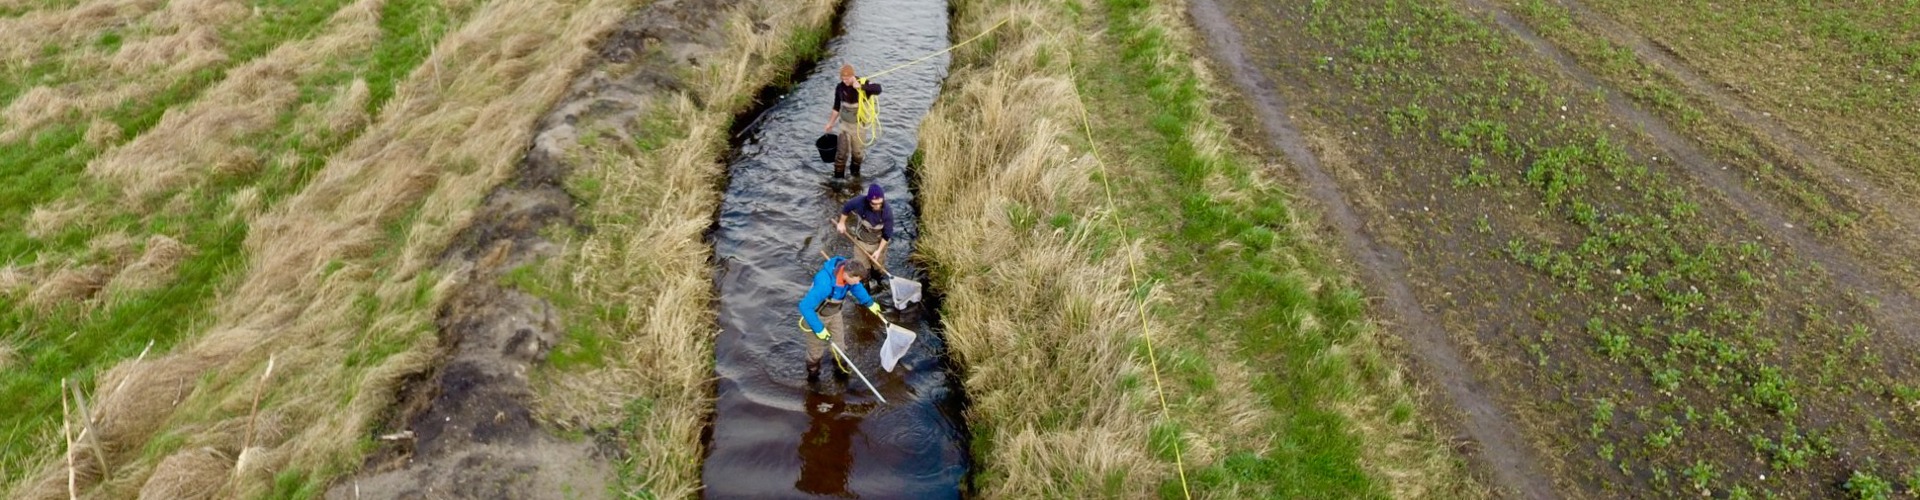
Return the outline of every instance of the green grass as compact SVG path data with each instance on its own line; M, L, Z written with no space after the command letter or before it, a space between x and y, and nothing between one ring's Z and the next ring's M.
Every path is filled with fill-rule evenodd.
M446 13L438 2L430 0L393 0L382 5L379 23L382 33L382 41L372 52L373 63L365 74L371 93L371 98L368 103L368 112L375 112L392 97L397 83L429 56L434 45L458 19L463 18L465 13Z
M273 128L250 133L240 141L271 160L260 172L215 176L188 191L188 208L180 210L119 206L117 190L86 178L84 165L102 151L83 142L83 118L53 125L20 144L0 148L0 174L11 179L0 192L0 256L14 263L55 262L64 255L86 261L103 258L83 254L88 242L96 235L120 231L142 238L153 233L172 236L197 251L179 266L171 285L109 300L100 308L72 306L46 312L25 308L14 299L0 299L0 336L27 360L24 368L0 374L0 400L20 402L19 408L0 417L0 433L14 443L38 442L59 426L59 380L68 377L86 384L102 369L136 354L152 340L157 354L208 325L211 301L247 263L242 246L248 229L243 219L229 217L228 197L246 188L257 188L266 207L298 191L331 155L360 132L295 134L300 107L324 105L336 95L332 90L361 76L390 94L395 81L423 61L428 52L413 48L434 41L466 13L416 7L414 11L382 20L384 35L370 52L330 62L329 68L301 79L299 104L283 112ZM259 2L263 21L230 31L235 65L263 54L281 43L315 35L343 0L325 2ZM224 77L226 67L203 70L151 98L122 106L105 115L131 138L153 127L166 110L186 104ZM82 224L64 228L45 240L27 236L21 225L34 206L61 199L90 200L93 211ZM30 446L10 446L0 451L0 469L19 475L40 451ZM401 350L399 345L374 341L348 362L370 365ZM391 234L388 243L401 242Z
M1149 5L1142 0L1107 0L1105 22L1117 42L1110 53L1096 55L1079 82L1107 154L1145 171L1113 180L1133 234L1146 237L1155 248L1147 273L1158 283L1197 277L1201 284L1193 296L1175 298L1180 304L1154 311L1179 327L1177 344L1207 346L1226 341L1238 348L1229 357L1258 371L1253 394L1222 396L1258 398L1278 416L1263 429L1275 438L1270 447L1249 447L1229 443L1223 459L1188 472L1197 493L1234 491L1242 495L1283 498L1304 497L1379 498L1388 496L1385 484L1361 465L1361 449L1367 442L1334 404L1348 401L1383 369L1372 347L1357 336L1365 326L1363 295L1329 263L1327 250L1297 232L1309 227L1296 223L1289 195L1272 182L1271 173L1235 154L1217 157L1197 150L1189 135L1213 112L1196 76L1182 66L1155 63L1163 57L1188 58L1170 48L1165 31L1142 18ZM1196 393L1214 392L1210 368L1190 368L1181 351L1161 346L1161 368ZM1418 410L1408 401L1391 401L1395 424L1410 421ZM1180 497L1180 485L1173 479L1159 489L1163 497ZM1218 197L1218 180L1223 179L1239 196ZM1168 447L1172 438L1155 429L1156 451ZM1209 425L1199 418L1181 425Z

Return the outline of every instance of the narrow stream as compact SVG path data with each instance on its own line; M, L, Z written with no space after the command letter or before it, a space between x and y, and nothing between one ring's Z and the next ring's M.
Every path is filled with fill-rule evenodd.
M767 109L735 154L712 240L716 256L720 334L716 341L716 405L702 472L708 498L866 497L871 498L958 498L970 464L960 389L937 325L923 304L887 313L898 324L921 333L910 352L891 373L880 370L878 358L884 327L864 311L845 307L850 332L835 332L852 360L888 400L884 405L854 376L842 383L825 374L819 384L808 383L805 336L797 326L797 304L824 261L819 252L852 257L852 247L831 228L841 204L875 182L884 188L896 219L895 236L885 260L895 275L924 282L924 273L909 260L918 227L906 164L915 147L918 124L935 99L949 62L945 54L873 80L884 87L879 102L883 136L868 149L862 177L831 183L832 164L820 162L813 143L827 121L840 63L852 63L863 77L945 48L948 43L947 5L939 0L848 0L842 19L843 34L829 43L827 56L783 100ZM887 302L886 289L870 281L876 300Z

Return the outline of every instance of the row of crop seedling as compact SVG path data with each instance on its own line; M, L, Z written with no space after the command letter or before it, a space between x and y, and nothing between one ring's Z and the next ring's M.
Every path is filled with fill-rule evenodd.
M1700 206L1671 194L1663 212L1604 218L1597 207L1608 201L1583 199L1583 188L1594 182L1586 168L1598 157L1624 158L1623 154L1592 154L1610 147L1603 141L1591 147L1572 145L1548 148L1533 160L1522 177L1553 214L1591 232L1571 250L1561 250L1549 242L1533 243L1523 238L1509 239L1507 256L1579 292L1590 292L1602 284L1619 298L1656 300L1663 315L1647 310L1628 319L1644 337L1662 328L1672 331L1663 346L1637 349L1628 329L1592 328L1600 354L1615 363L1637 359L1652 386L1684 405L1689 392L1680 390L1684 383L1711 396L1731 385L1750 387L1749 392L1711 399L1768 412L1790 421L1800 408L1790 378L1778 367L1745 359L1753 350L1735 338L1712 335L1698 326L1686 326L1713 301L1709 295L1720 291L1722 281L1748 288L1762 283L1755 270L1743 266L1730 276L1726 271L1734 263L1746 264L1765 251L1752 243L1733 253L1709 242L1692 251L1667 233L1700 215ZM1679 448L1688 424L1669 415L1650 422L1657 423L1638 440L1641 457L1655 457ZM1707 490L1721 470L1709 459L1695 457L1691 462L1681 472L1693 488ZM1759 316L1716 306L1706 322L1735 331ZM1600 176L1641 188L1654 184L1646 170L1615 165ZM1457 143L1496 127L1476 122L1450 136ZM1654 483L1664 484L1672 478L1669 468L1651 462L1646 469ZM1729 428L1735 419L1726 408L1715 408L1712 421ZM1603 449L1608 460L1625 461L1611 444ZM1485 175L1486 165L1471 163L1467 175ZM1476 152L1499 156L1512 155L1481 146ZM1594 425L1589 432L1599 434L1605 425ZM1598 314L1589 320L1596 326L1602 321ZM1597 413L1611 416L1612 408Z

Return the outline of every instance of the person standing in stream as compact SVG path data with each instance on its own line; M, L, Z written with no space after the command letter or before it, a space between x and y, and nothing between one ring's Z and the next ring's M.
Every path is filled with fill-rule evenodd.
M894 219L890 205L886 204L884 189L876 183L870 185L865 195L852 198L844 204L835 225L837 231L853 240L856 250L867 258L867 263L876 269L884 269L885 252L893 236ZM855 222L850 229L848 222L850 214Z
M847 332L843 311L840 306L849 294L860 305L865 307L875 315L881 315L880 306L874 301L862 281L869 269L863 262L836 256L828 259L821 270L815 274L811 288L798 304L801 317L799 325L804 332L812 334L815 340L807 341L808 359L808 381L817 380L824 353L829 350L827 343L833 341L837 347L846 345L833 340L833 330L837 329L843 333ZM837 378L845 378L845 370L838 370L834 373ZM825 314L821 314L824 306Z
M838 139L834 165L834 178L843 178L850 163L853 176L859 177L864 156L864 147L858 109L862 100L881 93L881 86L876 83L870 83L856 77L854 68L844 62L839 71L841 82L836 86L831 114L823 132L837 132Z

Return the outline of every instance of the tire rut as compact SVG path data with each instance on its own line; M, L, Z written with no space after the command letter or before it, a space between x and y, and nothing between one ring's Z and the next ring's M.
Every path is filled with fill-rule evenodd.
M1852 289L1870 300L1872 313L1883 329L1894 331L1912 341L1920 341L1920 302L1897 284L1857 261L1854 257L1823 242L1804 228L1794 226L1781 208L1745 187L1737 174L1715 160L1675 130L1582 66L1569 54L1488 0L1460 0L1468 10L1490 15L1497 25L1532 48L1536 54L1559 67L1563 74L1583 86L1597 90L1602 94L1613 116L1635 126L1692 178L1720 195L1723 201L1744 215L1769 237L1784 243L1798 255L1826 271L1842 287Z
M1191 0L1188 15L1203 34L1215 60L1230 70L1231 78L1255 105L1254 111L1271 146L1284 154L1307 185L1307 193L1319 202L1350 255L1354 256L1374 290L1385 293L1385 302L1393 317L1398 317L1401 336L1408 341L1411 353L1430 372L1428 379L1438 383L1461 418L1460 426L1480 450L1472 456L1490 470L1495 480L1516 496L1535 499L1559 497L1534 448L1527 443L1504 407L1496 402L1497 389L1481 382L1439 322L1423 309L1411 286L1401 278L1410 274L1404 255L1374 238L1338 184L1323 168L1289 115L1289 108L1271 80L1248 60L1240 34L1214 0Z

